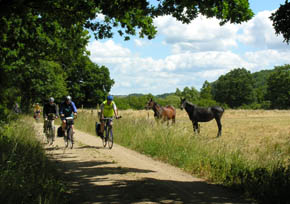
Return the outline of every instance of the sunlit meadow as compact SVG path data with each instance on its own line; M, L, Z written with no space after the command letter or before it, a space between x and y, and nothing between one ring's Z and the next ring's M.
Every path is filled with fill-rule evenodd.
M156 122L153 116L153 111L141 110L143 111L128 110L119 112L122 118L114 121L114 141L119 144L135 150L159 160L169 163L183 169L188 172L207 179L210 181L219 183L239 189L257 199L263 202L267 201L271 202L278 197L280 203L286 202L282 195L287 195L290 183L290 110L226 110L222 118L223 131L221 137L216 137L218 129L215 120L205 123L200 123L200 134L194 134L192 124L185 111L177 110L177 115L176 124L172 125L166 123ZM97 110L82 110L79 114L78 121L76 121L76 127L90 133L95 134L95 122L99 121L97 115Z

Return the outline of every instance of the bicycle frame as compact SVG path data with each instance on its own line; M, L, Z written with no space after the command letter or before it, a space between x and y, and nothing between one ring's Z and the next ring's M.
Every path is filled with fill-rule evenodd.
M50 113L51 114L48 114L47 128L46 135L48 144L49 142L51 146L52 145L54 140L55 134L55 130L54 123L55 115Z
M105 131L105 135L102 139L103 143L103 145L105 148L108 142L108 144L109 149L112 149L113 145L113 127L112 122L114 118L115 120L115 117L108 117L110 118L105 118L101 119L105 122L104 131ZM117 119L121 118L121 116L116 118Z
M103 118L105 119L101 119L105 122L104 129L105 135L102 139L103 143L103 145L105 148L107 144L107 142L110 149L111 149L113 145L113 134L111 122L113 121L113 118Z
M65 118L66 122L66 131L67 133L65 137L64 138L64 139L66 143L66 146L67 148L70 142L71 147L70 145L71 150L73 147L73 136L72 127L74 120L74 118L72 117L67 117Z

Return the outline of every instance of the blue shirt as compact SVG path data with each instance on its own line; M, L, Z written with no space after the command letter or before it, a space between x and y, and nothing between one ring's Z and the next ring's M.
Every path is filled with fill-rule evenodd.
M61 104L59 112L60 115L63 114L66 116L64 117L73 117L73 113L77 113L77 110L75 105L74 102L70 101L72 102L69 104L68 104L65 102Z

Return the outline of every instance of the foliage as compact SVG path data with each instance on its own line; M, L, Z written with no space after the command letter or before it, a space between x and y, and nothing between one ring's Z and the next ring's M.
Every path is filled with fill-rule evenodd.
M82 56L75 66L67 70L67 83L68 89L70 93L73 97L73 101L75 102L77 106L83 105L86 107L95 107L103 101L108 94L114 82L110 77L110 74L108 68L104 66L99 67L99 66L91 62L88 56Z
M256 101L253 85L254 85L253 77L250 72L243 68L238 68L231 71L225 75L220 76L214 86L214 92L213 90L214 95L214 99L219 102L228 104L231 108L235 108L240 106L244 104L250 104Z
M271 102L271 107L274 108L285 109L289 109L290 107L290 64L287 65L275 67L274 72L269 76L268 81L267 97Z
M249 20L253 16L253 12L249 9L249 4L247 0L228 0L222 1L216 0L203 2L186 0L184 1L175 1L167 0L151 2L147 0L118 0L114 1L100 0L101 1L86 0L70 1L60 0L52 2L49 1L43 2L39 0L33 0L28 3L21 1L14 1L9 4L2 0L0 5L1 11L1 16L8 16L20 11L25 14L27 10L32 9L40 16L49 17L47 20L53 21L58 20L62 26L67 26L75 24L79 22L94 32L96 38L102 38L113 37L112 28L118 26L122 27L117 31L122 37L125 33L125 39L128 39L128 35L136 35L136 29L138 29L140 37L148 36L148 38L153 38L156 33L156 29L153 24L153 18L164 15L171 15L184 23L188 23L197 17L199 13L208 17L215 17L221 20L221 25L227 22L236 23L240 23ZM104 20L93 20L101 14L105 16Z
M144 95L140 94L136 95L136 94L125 96L115 96L114 101L115 101L118 108L118 109L123 110L132 109L136 110L140 110L144 109L147 104L148 100L151 98L157 103L162 106L165 106L170 105L176 108L180 107L180 97L176 95L173 93L169 94L164 94L156 96L154 96L151 94Z
M0 189L1 193L0 198L0 202L9 204L16 203L66 203L65 192L66 188L60 179L59 174L55 169L55 166L47 159L40 143L35 137L34 130L32 126L28 123L29 119L25 118L0 127ZM26 122L21 121L26 119Z
M200 91L200 98L204 99L208 99L211 100L212 98L212 93L211 88L212 90L211 84L206 80L203 85Z
M111 1L103 0L97 1L91 0L65 1L67 0L47 1L34 0L28 1L15 0L11 1L3 0L0 4L0 93L2 97L0 103L4 108L15 99L18 93L20 97L22 109L28 111L32 103L43 101L54 93L54 98L62 98L68 91L76 99L77 103L92 106L103 98L109 91L114 82L109 78L108 71L104 66L98 70L98 66L84 59L87 55L86 46L89 39L87 28L93 33L96 39L100 39L113 37L113 31L116 30L126 40L132 35L139 34L139 38L147 36L151 40L157 32L152 20L159 16L172 14L177 20L187 23L196 18L199 13L208 17L215 17L221 20L221 25L226 22L239 23L249 20L253 15L246 0L226 0L222 2L216 0L208 2L194 1L175 1L167 0L154 2L143 0L121 0ZM97 77L97 82L93 82L92 77L86 74L96 76L104 74L104 87L100 87L101 79ZM14 88L13 95L7 92ZM82 75L74 75L81 71ZM72 77L76 81L71 81ZM88 91L83 93L84 89Z
M180 91L177 87L175 94L180 97L185 98L189 101L191 101L193 103L197 103L197 102L199 99L200 95L198 91L194 87L188 88L190 87L186 87L182 90L184 91Z
M138 95L140 96L132 95L128 95L130 96L122 97L115 97L114 100L118 108L118 109L122 110L127 109L132 109L139 110L144 109L151 95Z
M282 34L284 38L284 43L285 41L288 45L289 44L290 38L290 3L286 0L285 3L286 4L280 5L280 6L270 17L270 18L273 22L273 26L277 35Z
M266 100L265 96L266 96L268 84L268 79L270 75L273 71L274 70L262 70L258 72L256 72L252 74L254 79L254 85L255 93L258 105L259 104L263 104L267 103Z

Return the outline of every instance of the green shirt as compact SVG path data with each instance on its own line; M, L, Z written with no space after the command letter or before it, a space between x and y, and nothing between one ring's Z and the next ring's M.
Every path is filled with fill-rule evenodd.
M116 109L116 106L114 101L113 100L110 105L109 103L108 105L107 100L103 102L101 108L103 111L104 118L105 117L113 117L114 115L114 109Z

